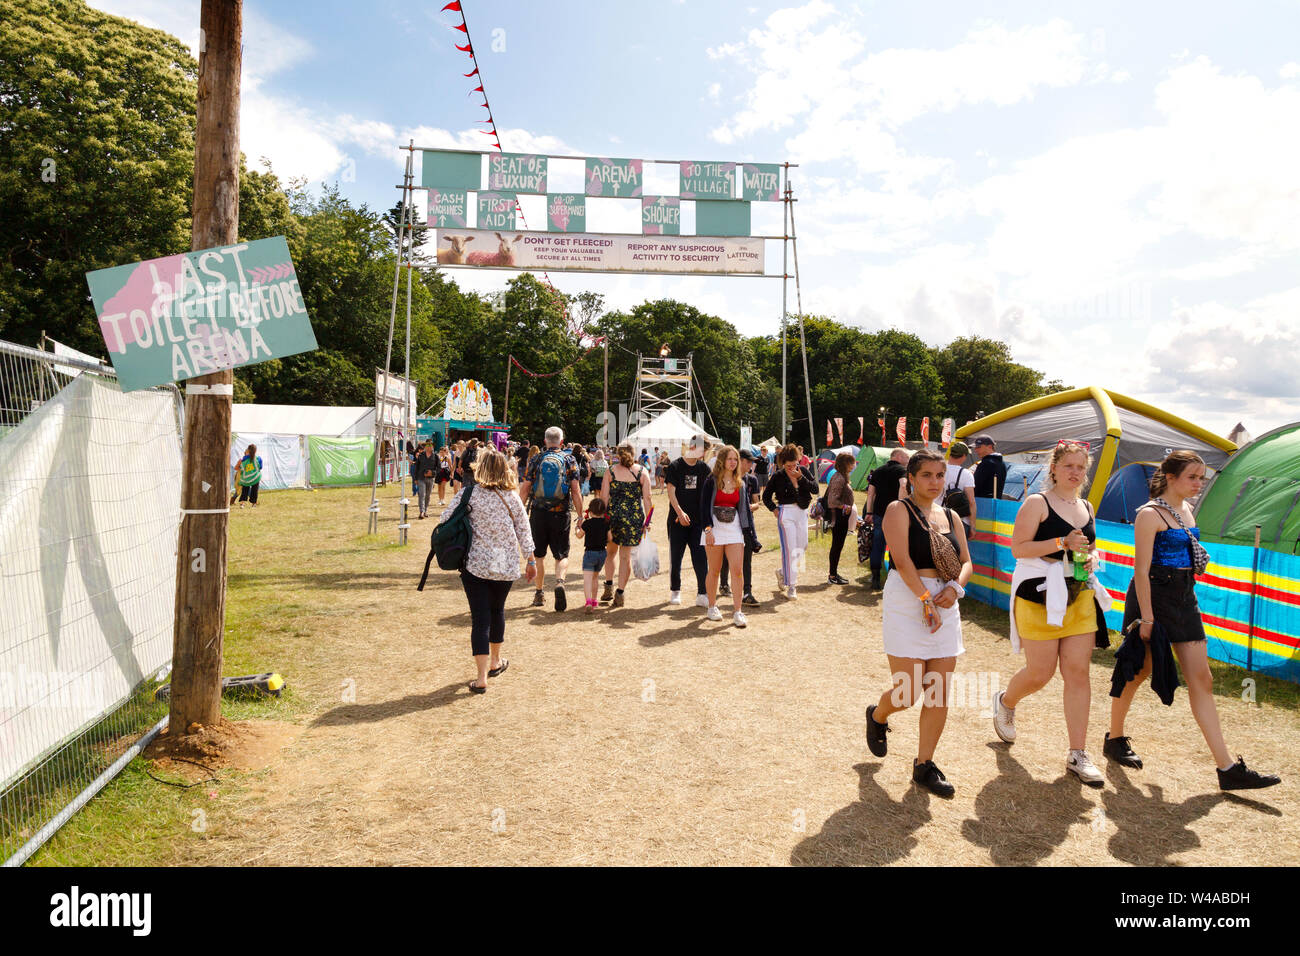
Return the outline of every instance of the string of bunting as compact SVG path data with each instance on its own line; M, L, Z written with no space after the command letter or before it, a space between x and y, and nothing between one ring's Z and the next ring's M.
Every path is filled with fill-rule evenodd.
M580 356L571 363L563 368L554 372L546 373L536 373L523 366L513 355L509 356L511 363L522 372L532 377L538 378L553 377L562 373L572 368L586 357L592 351L604 344L604 337L599 337L594 340L589 348Z
M470 36L466 18L460 0L451 0L439 12L452 12L461 14L462 23L453 27L465 34L466 45L455 45L457 50L468 54L473 65L471 72L462 75L468 78L478 77L478 85L469 92L480 92L483 97L482 107L487 109L487 119L477 122L490 126L488 130L478 131L493 138L493 144L499 151L503 151L495 121ZM564 297L554 287L547 272L543 270L544 283L556 296L570 330L580 340L584 335L584 331L573 318ZM516 211L525 228L528 228L526 216L516 196Z

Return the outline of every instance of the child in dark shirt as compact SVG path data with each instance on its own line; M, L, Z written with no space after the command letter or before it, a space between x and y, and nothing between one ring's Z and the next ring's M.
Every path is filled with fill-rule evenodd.
M585 614L592 615L598 608L599 575L605 563L608 545L612 537L611 523L607 515L607 505L603 499L597 497L590 500L585 518L576 532L576 536L584 541L585 548L582 565L584 581Z

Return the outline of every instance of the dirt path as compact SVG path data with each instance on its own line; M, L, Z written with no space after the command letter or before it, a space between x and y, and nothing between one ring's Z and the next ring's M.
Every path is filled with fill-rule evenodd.
M1243 797L1223 795L1182 691L1171 709L1144 690L1128 725L1147 767L1141 771L1110 769L1104 790L1085 789L1064 773L1065 740L1059 678L1018 710L1020 739L1012 749L993 740L987 697L1015 671L1003 613L966 601L965 705L953 708L936 759L958 790L952 802L932 798L909 783L917 729L915 712L894 717L888 758L875 760L864 746L863 709L887 684L877 599L864 588L854 553L840 567L855 586L827 586L824 544L815 543L797 603L775 596L775 548L754 558L755 591L763 602L745 630L709 621L690 603L668 607L666 571L647 584L630 583L625 608L582 617L580 576L571 572L570 611L530 608L531 588L520 580L509 597L506 652L511 668L482 696L469 695L468 615L456 575L435 572L424 595L413 590L432 522L414 522L413 544L405 549L359 542L368 490L267 494L259 511L233 515L231 620L259 626L260 653L285 674L312 711L278 763L211 808L209 834L180 848L187 862L234 864L1035 864L1300 864L1296 744L1300 716L1294 710L1219 697L1229 744L1253 765L1289 776L1281 787ZM1109 682L1108 654L1094 660L1090 751L1099 765ZM663 506L653 526L666 565ZM764 513L759 536L774 545L775 523Z

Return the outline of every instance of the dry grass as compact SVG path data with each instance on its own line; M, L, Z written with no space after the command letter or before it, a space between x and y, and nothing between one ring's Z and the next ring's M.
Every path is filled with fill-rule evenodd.
M1230 746L1287 779L1277 788L1247 797L1223 796L1182 691L1171 709L1143 690L1128 724L1147 769L1110 771L1104 791L1084 789L1064 773L1065 740L1059 678L1018 709L1020 740L1012 749L994 742L990 719L979 705L953 709L936 760L959 790L952 802L932 798L909 783L917 714L895 716L889 757L876 761L864 747L863 710L887 685L877 598L862 588L825 585L825 551L815 545L797 603L775 597L774 550L754 559L755 590L762 601L745 630L706 621L694 605L667 607L667 578L629 585L625 609L582 617L580 574L570 572L570 612L529 607L531 588L521 580L509 596L506 653L512 664L483 697L469 695L468 615L456 575L434 571L425 594L414 591L432 522L414 522L410 547L393 547L393 493L386 493L383 535L364 538L368 489L267 494L258 510L233 513L227 674L277 669L287 675L304 727L267 772L241 778L207 806L209 829L201 838L181 830L158 849L155 863L294 864L1144 864L1300 864L1296 793L1298 713L1272 704L1262 684L1257 706L1224 695L1218 700ZM1006 615L968 601L962 673L996 673L1004 686L1017 665L1006 640ZM1099 764L1109 684L1108 654L1098 653L1093 668L1092 754ZM840 573L862 580L851 541ZM667 558L661 506L653 529ZM763 514L762 538L775 541L773 520ZM355 704L341 700L354 684Z

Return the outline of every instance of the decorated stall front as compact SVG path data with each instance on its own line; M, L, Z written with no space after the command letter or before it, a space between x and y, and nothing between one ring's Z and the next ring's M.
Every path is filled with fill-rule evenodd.
M503 447L509 429L506 424L494 421L492 398L486 386L472 379L462 379L453 383L448 390L442 415L433 417L421 416L417 421L418 434L423 438L432 438L436 449L460 439L477 438Z

